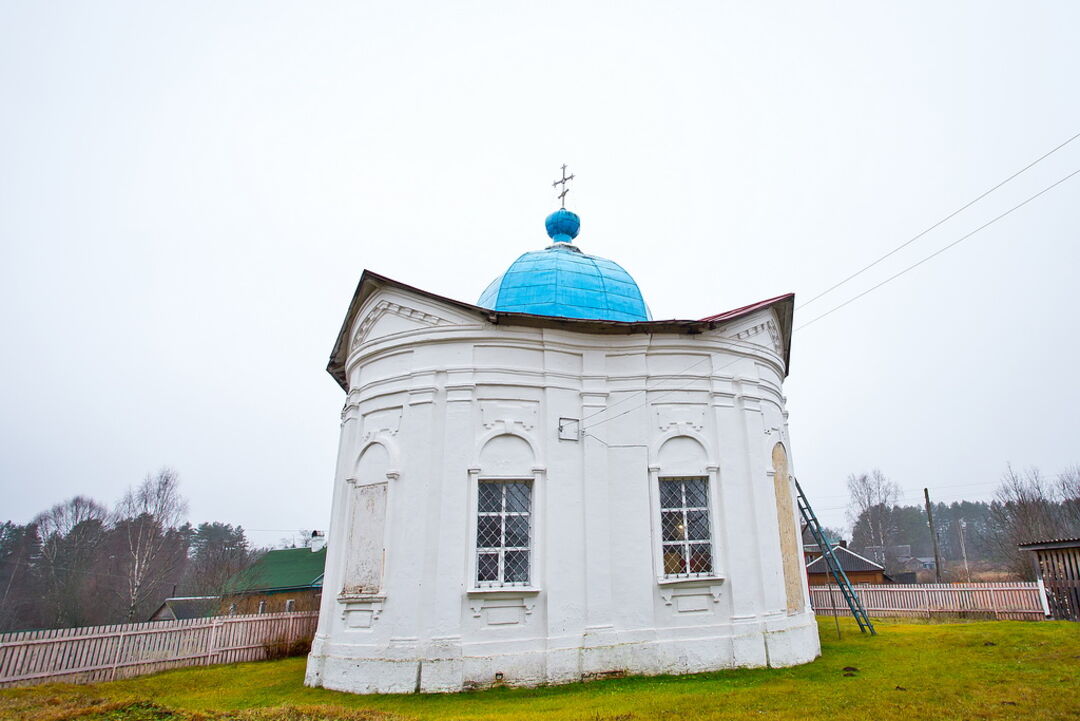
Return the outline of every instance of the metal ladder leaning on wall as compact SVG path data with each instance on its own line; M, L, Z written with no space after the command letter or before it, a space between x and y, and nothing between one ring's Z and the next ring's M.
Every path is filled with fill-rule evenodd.
M832 551L832 548L822 530L819 522L797 480L793 479L797 492L797 503L801 516L812 534L825 559L826 564L851 612L863 633L868 631L872 635L876 635L876 631L865 610L862 603Z

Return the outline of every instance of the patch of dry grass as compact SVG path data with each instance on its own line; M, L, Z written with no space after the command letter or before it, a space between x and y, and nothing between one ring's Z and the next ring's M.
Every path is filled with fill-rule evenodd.
M169 721L394 721L404 718L395 714L369 710L346 709L339 706L281 706L228 711L200 711L169 708L147 700L109 700L93 695L74 692L52 695L32 693L6 694L0 698L0 718L24 721Z

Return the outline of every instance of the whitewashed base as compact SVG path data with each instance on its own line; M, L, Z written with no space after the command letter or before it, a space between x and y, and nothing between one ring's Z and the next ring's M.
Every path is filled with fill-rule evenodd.
M730 624L707 630L724 632L702 637L628 642L619 642L615 633L610 645L525 649L510 650L479 655L473 652L477 645L443 641L426 647L394 644L393 648L378 648L345 644L330 644L318 638L308 659L306 685L362 694L378 693L451 692L497 685L530 686L567 683L624 674L635 675L687 674L743 667L787 667L809 662L820 656L818 630L812 613L772 620Z

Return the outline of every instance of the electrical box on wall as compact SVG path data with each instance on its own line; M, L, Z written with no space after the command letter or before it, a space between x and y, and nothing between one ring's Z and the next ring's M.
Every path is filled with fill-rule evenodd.
M580 419L560 418L558 427L560 440L578 441L580 437Z

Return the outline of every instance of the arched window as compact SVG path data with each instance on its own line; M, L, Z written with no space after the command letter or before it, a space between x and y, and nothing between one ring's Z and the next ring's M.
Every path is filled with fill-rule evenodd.
M487 440L480 453L480 467L476 469L475 496L475 531L474 580L476 588L511 587L527 587L533 583L534 519L534 488L537 475L532 447L523 437L510 434L499 434Z
M716 575L714 512L711 471L705 449L697 439L687 436L674 436L666 440L658 450L653 479L659 517L659 535L660 577L670 580L710 577Z

